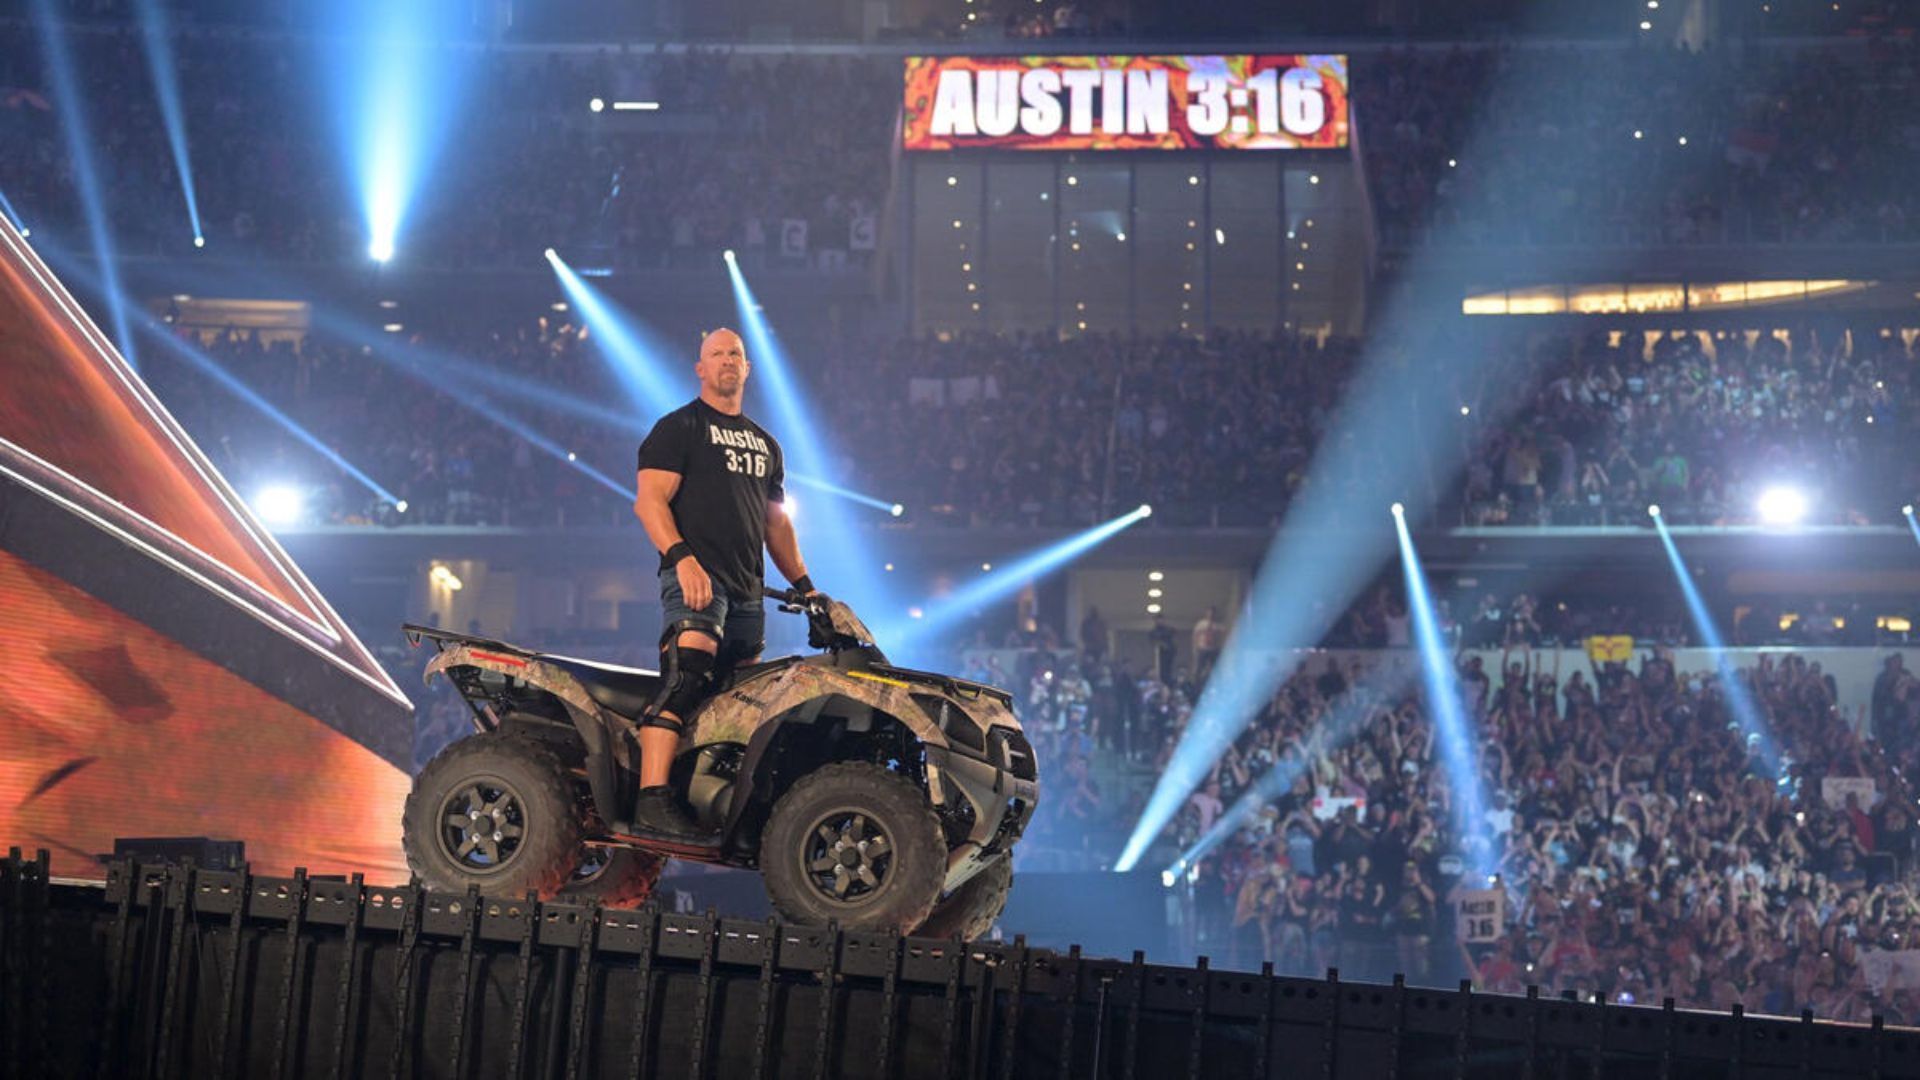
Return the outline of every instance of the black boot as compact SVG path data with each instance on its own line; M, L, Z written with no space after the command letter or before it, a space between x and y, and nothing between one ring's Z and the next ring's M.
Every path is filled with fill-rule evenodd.
M717 843L718 832L704 828L683 808L674 790L669 785L643 788L638 795L635 808L634 825L640 835L678 843L706 846Z

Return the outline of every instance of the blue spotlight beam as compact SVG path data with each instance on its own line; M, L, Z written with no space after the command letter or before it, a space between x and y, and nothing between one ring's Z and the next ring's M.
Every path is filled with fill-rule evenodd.
M1243 824L1274 799L1287 792L1299 777L1306 774L1314 758L1344 747L1357 735L1368 714L1360 703L1360 690L1382 694L1389 698L1400 693L1411 675L1398 671L1382 671L1372 675L1350 693L1350 697L1328 721L1310 734L1297 753L1284 756L1256 780L1215 823L1167 868L1164 875L1177 875L1192 866L1231 836Z
M734 259L725 259L753 371L765 381L766 397L773 407L777 434L784 446L789 477L799 473L832 484L837 477L820 430L831 425L831 414L812 408L792 374L790 361ZM884 639L889 620L873 616L896 610L878 568L887 560L876 557L866 535L850 520L840 500L825 500L811 507L817 511L801 529L801 551L808 561L810 574L824 589L847 600L863 613Z
M1915 538L1917 543L1920 543L1920 519L1917 519L1915 514L1911 507L1906 507L1903 512L1904 518Z
M1780 753L1765 718L1747 685L1733 664L1711 613L1694 582L1661 515L1650 507L1650 515L1680 588L1696 633L1703 644L1713 655L1716 669L1734 720L1740 727L1749 749L1776 780L1784 779Z
M496 405L482 394L436 375L431 369L435 362L445 360L445 355L435 351L433 361L421 356L412 356L392 343L377 341L369 331L356 331L354 336L364 339L372 354L386 360L403 372L436 392L442 393L521 438L531 445L591 479L598 485L630 502L637 496L631 485L624 485L577 459L576 455L529 424Z
M24 236L30 236L28 228L12 203L5 195L4 191L0 191L0 212L4 214L13 227Z
M382 263L393 257L412 202L446 138L451 121L463 113L457 100L472 63L472 51L449 44L462 30L463 5L444 0L339 0L327 9L332 23L323 39L322 69L334 80L334 110L366 222L370 257Z
M458 378L483 384L504 395L630 434L644 429L644 420L635 414L560 391L530 379L498 370L488 365L429 345L408 343L404 350L407 363L432 372L438 386ZM396 355L395 336L324 310L316 313L316 320L324 330L363 347L390 355Z
M379 499L397 504L399 499L334 449L297 422L198 347L178 337L168 326L142 314L139 325L159 340L174 354L229 392L271 419L296 439L313 450ZM98 276L78 265L67 253L50 245L40 251L49 263L59 268L61 274L97 291L105 292L107 288ZM125 298L109 292L105 298L110 305L116 298L125 303Z
M1329 527L1352 497L1341 484L1317 483L1309 486L1288 517L1289 526L1276 535L1253 586L1246 614L1236 624L1181 737L1114 869L1130 872L1211 769L1301 661L1292 647L1314 645L1325 635L1333 619L1367 583L1392 551L1384 530L1353 532ZM1348 444L1335 443L1334 455L1344 454ZM1319 527L1295 526L1294 521L1315 522Z
M174 354L229 392L271 419L296 439L313 450L380 499L396 505L400 499L350 462L337 451L314 435L200 349L174 335L165 326L149 323L148 328Z
M1480 782L1478 734L1464 707L1455 667L1434 608L1430 587L1399 504L1394 504L1394 518L1407 588L1411 621L1439 749L1454 793L1451 804L1455 812L1455 827L1470 864L1476 872L1487 873L1496 863L1484 811L1485 802Z
M106 304L116 343L127 362L137 369L138 363L131 326L119 284L114 248L100 183L92 151L93 144L65 34L52 0L33 0L33 16L46 57L48 74L60 119L63 137L73 165L94 258L100 268Z
M843 498L880 511L891 514L895 504L804 474L790 472L787 478L791 482Z
M899 636L909 643L942 629L953 621L1018 590L1027 582L1065 564L1151 514L1151 507L1143 505L1135 510L1054 544L1019 557L1012 562L986 573L928 607L923 618Z
M446 380L437 376L447 374L484 384L499 392L609 429L639 437L646 424L641 416L607 406L430 346L409 343L404 350L405 362L435 376L434 386L445 387ZM390 356L397 355L392 336L328 312L316 315L323 328L350 341ZM788 472L790 482L835 494L889 513L893 505L805 474Z
M196 244L204 240L188 147L185 120L180 102L177 74L165 11L159 0L137 0L137 9L147 56L154 80L156 95L163 119Z
M648 346L642 339L642 331L618 309L616 305L585 281L551 247L544 253L575 309L582 315L602 352L641 414L658 417L682 405L690 395L691 387L679 385L662 359L665 350Z

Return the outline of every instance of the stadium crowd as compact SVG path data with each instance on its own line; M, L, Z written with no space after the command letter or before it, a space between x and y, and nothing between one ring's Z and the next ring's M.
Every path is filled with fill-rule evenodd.
M1796 1014L1803 1005L1825 1019L1920 1021L1920 851L1913 769L1919 766L1920 685L1896 658L1887 661L1868 717L1841 716L1830 677L1800 656L1768 657L1734 676L1751 688L1784 762L1778 783L1734 722L1719 677L1677 674L1668 652L1656 646L1632 665L1602 664L1558 676L1525 657L1501 671L1463 663L1460 686L1485 747L1476 754L1483 816L1464 833L1454 811L1463 794L1444 766L1438 735L1412 669L1355 654L1304 663L1186 803L1172 831L1182 849L1206 833L1257 783L1256 808L1193 868L1185 889L1188 943L1227 962L1311 975L1336 965L1348 977L1383 979L1397 971L1430 986L1469 976L1483 989L1516 992L1531 984L1626 1000ZM1184 728L1196 690L1188 680L1114 678L1099 660L1036 684L1024 705L1036 744L1062 771L1027 857L1045 867L1067 865L1076 836L1110 857ZM1102 744L1100 709L1148 737L1149 768L1129 774L1089 768ZM1455 924L1460 901L1479 901L1480 925Z
M887 145L897 98L898 62L838 57L763 57L716 50L620 49L587 54L454 50L441 60L470 69L460 83L463 106L451 113L432 194L407 221L401 260L413 266L541 266L542 251L554 245L607 265L661 265L685 254L737 247L755 257L800 259L825 248L863 259L853 225L878 211L888 182ZM324 39L193 31L174 35L173 47L208 255L296 263L363 263L368 244L334 123L288 121L329 116L338 105L326 96ZM137 28L91 29L67 34L88 122L114 248L127 255L193 255L181 184ZM0 23L0 189L26 224L79 245L86 218L56 99L32 24ZM593 99L661 102L659 120L589 108ZM420 136L424 154L436 141Z
M1601 334L1536 349L1537 370L1524 379L1498 373L1468 395L1479 418L1465 418L1470 445L1462 515L1469 524L1595 524L1640 522L1649 503L1658 503L1673 521L1710 523L1750 521L1763 490L1783 483L1817 495L1813 518L1841 524L1883 519L1920 485L1920 470L1905 446L1916 424L1911 354L1899 336L1828 331L1799 334L1791 346L1771 334L1697 332L1664 335L1647 347L1634 337L1610 344Z
M1615 44L1362 51L1352 61L1353 94L1383 239L1390 246L1428 243L1562 245L1809 241L1857 243L1912 242L1920 217L1910 176L1920 152L1914 42L1881 36L1827 47L1727 46L1696 52ZM609 265L656 265L726 247L797 262L833 250L855 264L866 256L892 173L888 157L900 90L898 59L623 46L591 52L464 50L449 55L462 105L445 137L433 192L408 223L402 259L414 265L535 266L547 246L590 254ZM332 123L287 123L287 117L327 117L335 108L318 73L330 65L319 38L198 30L177 31L172 42L209 253L295 262L362 262L367 247ZM67 35L95 150L114 245L128 254L193 254L173 158L136 27L99 24ZM0 26L0 188L27 222L72 239L86 216L34 27L18 21ZM1011 37L1093 31L1088 5L1062 2L988 18ZM656 115L588 111L592 99L659 101Z
M1736 42L1696 52L1623 44L1399 50L1368 56L1354 65L1355 109L1365 127L1362 143L1383 238L1390 245L1628 245L1762 242L1911 243L1920 229L1920 198L1906 180L1920 156L1916 45L1889 35L1832 47L1766 49Z
M1386 449L1334 429L1334 410L1364 349L1360 341L1291 335L1270 336L893 339L844 338L799 348L816 400L835 400L834 469L851 488L904 499L916 525L1082 527L1144 502L1155 506L1154 525L1272 527L1307 481L1313 448L1331 439L1358 449L1334 484L1358 484L1382 473ZM1407 401L1409 422L1456 425L1467 466L1447 515L1474 525L1642 524L1650 501L1676 522L1750 523L1763 488L1788 483L1812 495L1811 521L1881 521L1920 490L1920 463L1907 450L1916 425L1912 349L1901 336L1801 328L1787 341L1750 332L1673 334L1645 347L1632 335L1551 335L1522 343L1496 333L1444 346L1495 351L1482 382L1457 387L1458 402ZM245 333L216 334L208 352L408 504L405 523L488 524L621 523L636 431L604 420L625 398L594 344L564 312L529 320L452 319L428 328L415 313L408 334L344 340L319 333L266 346ZM316 520L345 523L401 520L279 429L235 410L227 391L157 349L147 376L244 492L280 483L307 483ZM474 411L476 392L570 453L571 463ZM499 387L505 376L599 407L599 422ZM617 484L604 485L573 466L584 462Z

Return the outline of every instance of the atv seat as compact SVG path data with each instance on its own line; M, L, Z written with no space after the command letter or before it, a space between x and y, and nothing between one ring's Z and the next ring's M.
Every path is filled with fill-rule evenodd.
M628 718L639 718L659 693L663 678L657 672L587 660L543 654L539 659L565 671L577 678L595 702Z

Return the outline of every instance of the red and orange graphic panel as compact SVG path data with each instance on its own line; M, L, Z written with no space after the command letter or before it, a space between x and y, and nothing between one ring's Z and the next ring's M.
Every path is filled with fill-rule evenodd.
M117 836L200 836L245 840L248 857L258 872L286 873L299 864L317 873L365 872L375 881L405 881L407 874L399 845L401 811L410 782L406 773L349 738L73 586L0 551L0 645L6 693L0 696L0 842L51 849L55 873L85 877L100 872L94 856L111 851Z
M988 148L1036 150L1263 150L1344 148L1348 143L1351 116L1345 55L1192 55L1158 56L910 57L905 62L904 149L918 151Z

